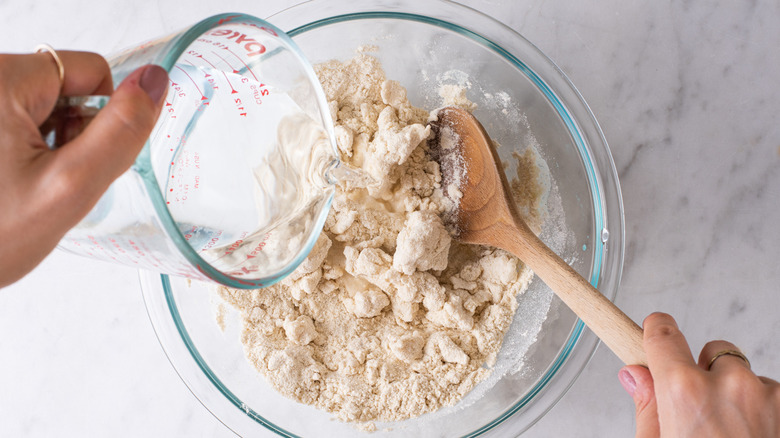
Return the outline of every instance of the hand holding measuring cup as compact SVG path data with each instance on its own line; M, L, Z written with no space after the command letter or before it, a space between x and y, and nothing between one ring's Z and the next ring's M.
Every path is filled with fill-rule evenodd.
M57 64L49 53L22 55L0 55L0 95L4 99L0 111L0 151L4 158L0 163L0 210L5 212L0 218L0 235L26 237L6 239L0 247L0 288L17 280L31 270L55 247L64 234L85 216L116 177L126 170L134 160L155 124L167 89L167 76L164 70L156 66L143 66L135 70L114 90L109 66L101 56L93 53L62 51L58 53L66 74L60 79ZM49 151L38 133L38 127L47 118L59 95L112 94L111 101L83 133L58 151Z
M242 289L266 286L290 273L306 256L322 228L334 190L327 172L338 164L328 106L312 68L289 37L265 21L239 13L213 16L177 33L145 43L109 57L110 73L115 82L132 77L139 66L155 63L168 72L167 93L152 129L131 138L148 137L142 150L133 149L123 163L132 167L115 181L91 209L85 203L80 214L90 211L80 222L73 220L62 225L61 232L74 225L58 246L74 253L164 273L217 282ZM94 124L114 105L115 96L104 98L111 86L66 93L83 97L60 101L42 131L48 141L73 132L85 110L97 114ZM110 150L117 138L94 139ZM43 111L30 127L40 126L47 114ZM70 144L51 152L40 149L40 153L63 154ZM106 188L107 182L93 189L95 198ZM52 96L46 110L55 106ZM53 236L45 253L55 244Z

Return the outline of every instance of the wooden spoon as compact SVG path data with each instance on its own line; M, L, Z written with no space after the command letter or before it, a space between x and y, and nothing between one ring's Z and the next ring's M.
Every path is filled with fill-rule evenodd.
M454 182L462 194L459 207L451 219L459 232L458 240L465 243L485 245L501 248L515 255L531 268L588 327L626 364L648 365L642 345L643 332L641 328L549 248L536 236L520 216L511 195L511 191L496 152L486 131L476 118L466 111L456 107L446 107L438 111L438 120L432 123L434 139L430 144L432 153L442 164L442 187ZM466 172L462 179L447 174L449 166L443 165L442 160L452 153L459 154L465 165Z

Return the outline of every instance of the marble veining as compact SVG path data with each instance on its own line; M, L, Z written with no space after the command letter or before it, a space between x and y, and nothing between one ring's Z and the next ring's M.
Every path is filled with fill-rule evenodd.
M537 45L563 69L588 102L609 142L619 174L625 206L626 232L625 269L617 303L638 322L654 309L675 314L696 354L707 339L726 338L743 348L758 372L780 378L779 332L780 233L780 127L776 116L780 95L780 50L780 3L768 0L712 4L691 1L625 2L614 0L463 0L465 4L498 18ZM28 277L0 293L0 435L32 437L59 436L233 436L187 390L168 363L154 335L144 310L135 271L56 252ZM60 48L93 50L104 53L184 26L212 13L236 10L266 17L296 1L251 2L237 0L176 2L142 0L131 2L0 1L2 52L23 52L43 41ZM527 432L527 436L627 437L634 433L633 404L615 379L621 363L601 346L586 369L556 407Z

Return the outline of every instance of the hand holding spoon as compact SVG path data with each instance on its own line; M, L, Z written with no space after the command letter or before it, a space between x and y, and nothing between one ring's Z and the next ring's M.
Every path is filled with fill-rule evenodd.
M458 240L465 243L485 245L501 248L515 255L531 268L586 325L626 364L648 365L642 345L643 332L641 328L549 248L536 236L520 216L513 200L507 180L491 141L483 126L468 111L455 107L446 107L438 111L438 120L432 123L435 136L432 145L440 154L455 153L460 154L467 170L459 189L462 194L459 207L453 218L456 227L459 231ZM444 139L441 133L448 128L455 133L454 138ZM441 150L443 146L450 150ZM448 178L444 173L443 180Z

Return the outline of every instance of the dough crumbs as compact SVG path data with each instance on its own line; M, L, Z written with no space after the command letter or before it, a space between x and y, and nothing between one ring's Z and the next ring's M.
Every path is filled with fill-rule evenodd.
M443 101L443 106L458 106L472 113L477 107L477 105L466 97L466 87L453 84L442 84L439 88L439 94Z
M549 190L549 173L541 168L547 165L538 154L537 149L528 147L523 153L513 152L517 165L516 178L511 179L510 184L516 205L530 227L535 233L539 234L546 219L546 194Z
M247 358L276 390L292 399L332 413L342 421L357 422L364 430L374 430L374 421L388 422L407 419L453 405L488 375L518 306L517 298L526 288L533 274L518 259L502 250L459 243L451 239L440 218L449 205L443 194L440 167L430 156L426 139L430 136L429 113L410 104L404 88L395 81L387 80L378 60L363 50L347 62L331 61L315 66L329 102L343 164L371 177L340 182L322 233L307 259L284 281L261 290L246 291L220 287L217 293L240 313L243 328L241 338ZM521 196L536 196L531 183L527 182ZM531 205L539 199L524 199L525 205Z
M425 271L429 270L442 271L447 267L451 238L438 215L430 211L415 211L408 214L404 228L398 234L395 253L393 259L393 268L397 271L402 272L407 275L412 275L416 270Z

